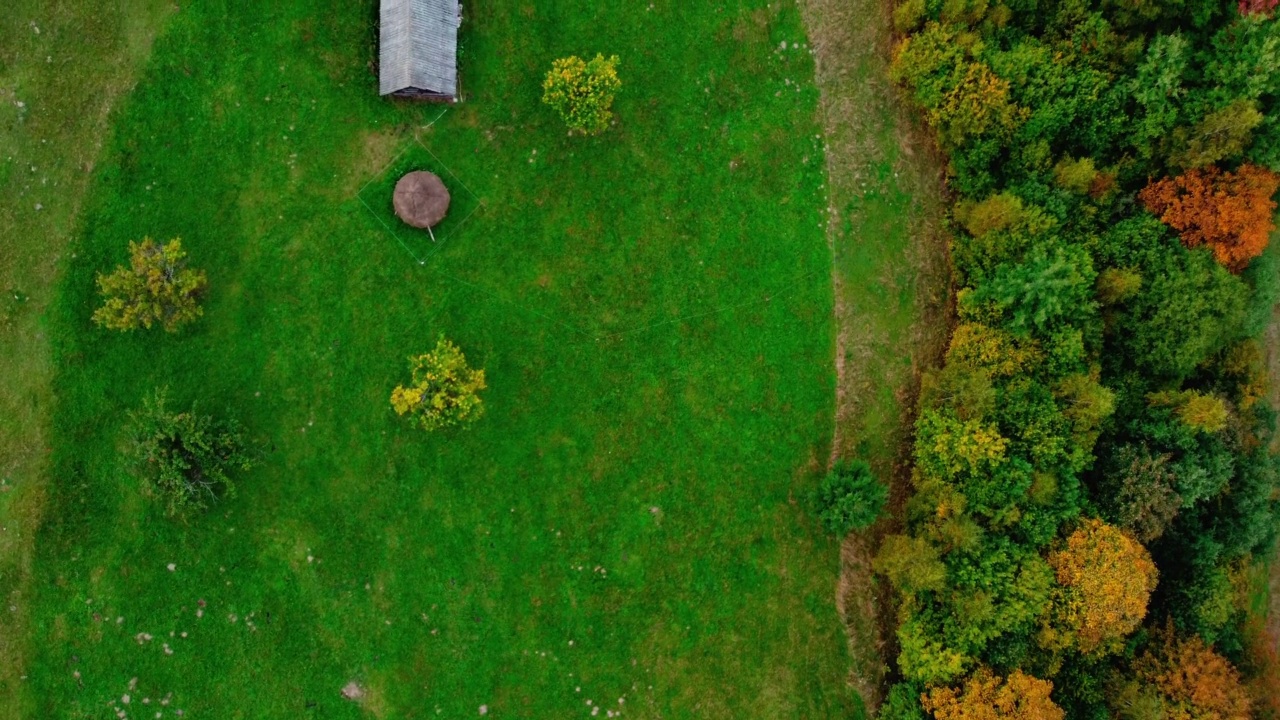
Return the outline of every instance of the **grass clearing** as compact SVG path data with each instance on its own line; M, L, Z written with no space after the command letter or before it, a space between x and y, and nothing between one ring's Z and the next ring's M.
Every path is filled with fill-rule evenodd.
M198 717L470 717L569 717L622 709L627 717L834 717L854 712L845 641L835 610L837 543L823 537L801 501L831 453L832 300L813 69L798 11L761 1L610 6L570 1L467 6L462 65L466 102L449 110L380 101L371 72L373 6L290 0L259 6L214 1L182 7L156 45L142 82L121 111L49 319L58 389L50 436L53 460L30 609L31 658L19 705L23 716L98 716L123 703ZM169 385L173 402L235 413L269 450L234 499L185 525L170 522L123 471L115 450L124 414L156 385ZM181 335L108 333L91 326L95 274L124 260L127 242L178 236L212 284L203 319ZM417 140L474 192L483 208L419 264L386 229L357 193ZM487 417L469 431L428 436L397 420L387 402L409 355L429 349L444 331L488 374ZM618 124L599 139L571 138L538 99L541 75L556 56L600 50L622 56ZM351 679L367 689L362 705L339 694Z

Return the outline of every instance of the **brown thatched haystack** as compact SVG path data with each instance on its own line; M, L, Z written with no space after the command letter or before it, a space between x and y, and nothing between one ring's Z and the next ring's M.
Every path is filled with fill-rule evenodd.
M450 203L450 194L439 177L432 173L424 171L415 171L407 174L398 181L394 191L393 204L397 216L406 223L416 228L429 228L436 225L446 216Z

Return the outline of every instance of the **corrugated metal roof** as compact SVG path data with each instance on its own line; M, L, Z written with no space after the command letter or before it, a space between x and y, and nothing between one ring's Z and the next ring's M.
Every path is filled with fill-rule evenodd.
M380 94L385 95L412 88L457 97L457 33L459 21L458 0L382 0L380 14Z

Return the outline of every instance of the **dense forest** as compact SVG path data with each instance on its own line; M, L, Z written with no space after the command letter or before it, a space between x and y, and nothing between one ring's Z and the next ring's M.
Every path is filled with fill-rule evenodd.
M1280 294L1278 254L1268 251L1280 172L1280 23L1275 0L909 0L898 4L892 74L926 116L947 159L955 234L952 250L958 318L943 367L923 378L910 489L900 532L884 538L875 567L892 581L899 601L897 679L881 712L883 718L952 720L1093 718L1221 720L1280 717L1280 676L1274 645L1255 610L1259 571L1275 544L1278 478L1264 348L1259 342Z

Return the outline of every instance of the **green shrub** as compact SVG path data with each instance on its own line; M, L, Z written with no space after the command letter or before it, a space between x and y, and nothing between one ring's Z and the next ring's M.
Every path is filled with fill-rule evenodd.
M166 406L166 392L162 388L145 400L141 410L130 414L127 454L136 475L148 483L164 502L169 516L205 509L220 498L233 495L236 488L229 473L248 470L255 464L240 427L234 420L220 420L198 413L195 405L185 412L171 412Z
M544 92L542 100L558 112L572 131L590 135L598 134L607 129L612 115L610 108L622 84L617 74L618 56L606 58L598 53L589 63L576 56L556 60L545 78L543 85Z
M171 333L203 314L198 302L208 282L204 272L186 267L186 255L178 238L161 245L147 238L139 243L130 243L130 268L120 266L110 274L98 274L97 282L105 303L93 315L94 322L110 329L128 331L143 327L148 329L158 323Z
M815 503L819 519L825 529L834 534L842 535L869 527L879 518L883 511L888 497L888 488L874 477L868 464L860 460L838 462L827 475L818 489Z

